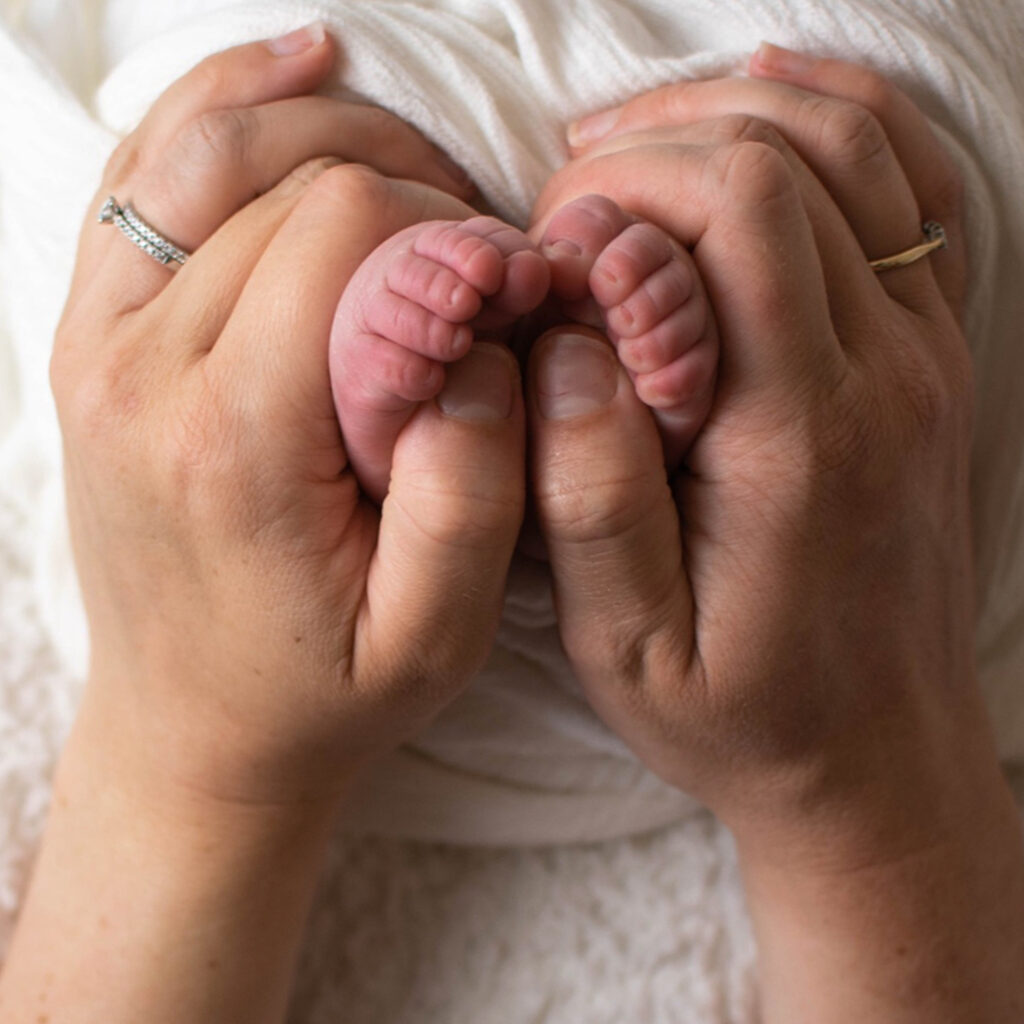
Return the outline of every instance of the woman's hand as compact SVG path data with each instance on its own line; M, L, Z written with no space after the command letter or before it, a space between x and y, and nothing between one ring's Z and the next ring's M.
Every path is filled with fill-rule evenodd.
M957 320L965 278L959 179L918 110L894 88L861 67L826 60L772 81L733 79L673 85L576 127L577 157L548 185L534 212L538 237L552 211L579 194L600 191L691 245L718 316L722 349L717 399L684 474L667 487L656 432L606 344L550 331L533 350L529 394L534 494L551 561L563 643L593 705L654 771L705 801L735 832L761 937L766 1021L1016 1021L1022 992L1013 972L1024 954L1024 867L1013 806L1001 781L972 666L972 581L968 499L972 367ZM953 247L905 268L874 274L867 262L915 245L927 218L944 223ZM969 869L965 836L985 835L988 860L983 870ZM961 960L980 950L983 964L957 974ZM751 71L768 76L765 60L754 60Z
M524 501L523 408L515 360L502 347L485 346L449 369L443 392L410 420L396 448L390 494L382 510L363 500L347 464L328 381L328 337L338 298L357 265L386 237L419 220L473 214L455 195L465 192L427 141L385 112L306 95L328 73L334 51L322 38L303 51L279 56L260 43L216 55L171 87L113 158L82 235L79 263L53 354L52 380L64 435L69 516L92 640L92 665L81 710L59 767L48 830L0 991L3 1021L35 1019L37 1008L63 1021L280 1021L298 940L337 802L358 766L420 729L469 680L491 645ZM134 204L144 217L194 255L174 274L94 219L106 195ZM390 173L427 182L393 181L342 158L374 162Z
M521 412L512 398L489 422L465 422L430 404L402 447L393 499L380 520L349 474L329 389L326 350L335 305L353 268L385 237L426 215L472 214L458 199L426 186L391 181L339 158L377 161L387 171L457 188L423 138L386 112L306 95L330 66L330 45L280 58L261 43L216 55L171 87L113 158L96 202L115 194L195 255L174 275L91 217L83 234L81 260L54 351L52 377L64 434L71 529L92 633L92 668L83 717L105 732L117 721L140 770L225 799L285 801L334 791L355 766L416 730L456 692L488 650L522 502ZM495 462L510 467L499 478L484 470Z

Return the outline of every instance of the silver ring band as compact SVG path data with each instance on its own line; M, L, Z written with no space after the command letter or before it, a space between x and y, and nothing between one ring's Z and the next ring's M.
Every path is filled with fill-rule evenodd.
M190 254L175 245L142 219L130 203L121 208L115 197L110 196L103 205L98 218L100 223L113 223L135 245L158 262L165 266L173 263L184 265Z
M876 273L886 270L909 265L939 249L947 248L947 240L945 231L941 224L935 221L927 221L922 227L925 237L923 242L899 253L887 257L869 261L869 265Z

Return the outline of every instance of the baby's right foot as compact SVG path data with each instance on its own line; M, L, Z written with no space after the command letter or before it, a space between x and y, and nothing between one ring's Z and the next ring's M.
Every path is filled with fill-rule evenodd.
M444 365L466 355L478 331L500 339L514 320L537 307L546 296L550 277L547 264L524 233L495 218L479 216L465 221L433 221L414 225L384 242L362 263L348 283L337 310L331 334L330 367L334 399L350 463L364 492L380 502L388 489L393 449L399 433L420 403L436 396L444 384Z
M593 319L591 308L596 304L600 324L616 347L620 360L632 378L638 397L651 408L663 438L666 463L672 470L678 466L707 418L713 400L718 358L717 329L700 275L690 253L661 229L627 213L606 196L588 195L570 202L557 211L546 226L540 245L552 271L551 292L562 300L565 313L584 322Z

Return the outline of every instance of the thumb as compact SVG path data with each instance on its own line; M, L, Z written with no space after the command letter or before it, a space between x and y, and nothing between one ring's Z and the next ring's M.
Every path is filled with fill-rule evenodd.
M686 664L693 653L693 602L684 568L679 516L666 479L661 443L651 413L640 401L608 341L585 327L561 327L547 333L534 345L529 368L528 404L532 450L532 482L540 525L549 551L563 643L594 704L615 726L617 701L644 682L649 655L670 654L677 664Z
M358 623L356 678L361 675L359 661L378 678L402 678L417 683L430 713L457 691L489 654L501 610L506 576L523 518L525 487L524 415L518 366L509 349L497 344L476 343L464 358L446 368L446 384L434 401L424 403L405 427L395 447L389 491L382 509L377 549L369 570L365 603Z

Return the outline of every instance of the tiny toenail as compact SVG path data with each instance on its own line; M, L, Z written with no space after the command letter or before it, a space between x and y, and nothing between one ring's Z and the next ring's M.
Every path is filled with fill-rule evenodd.
M545 256L561 256L576 257L582 255L582 248L575 243L567 239L559 239L551 243L547 243L543 246L542 251Z
M465 290L464 286L461 282L452 287L447 299L447 303L450 308L458 305L461 296Z
M616 394L619 379L618 362L611 348L599 340L588 335L566 332L549 338L541 357L536 381L538 406L545 419L566 419L592 412L608 404Z

